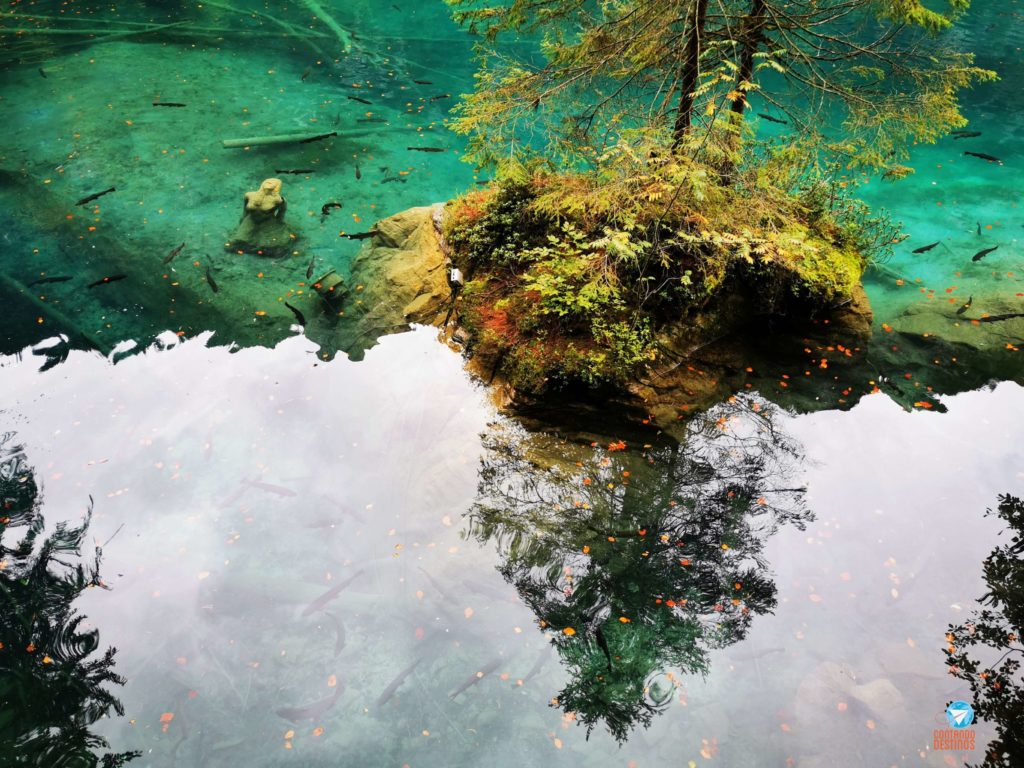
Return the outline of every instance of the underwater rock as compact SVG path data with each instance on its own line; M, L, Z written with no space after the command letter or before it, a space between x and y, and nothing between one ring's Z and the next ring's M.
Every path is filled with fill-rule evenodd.
M360 324L367 328L376 328L386 333L390 330L402 330L410 323L441 325L451 303L451 292L446 280L446 256L434 233L433 216L436 206L410 209L376 223L374 236L366 241L353 263L350 284L357 293L350 296L349 308L354 298L361 314Z
M282 182L274 177L263 181L258 190L247 192L244 197L243 213L238 225L227 246L227 250L274 257L287 256L298 236L284 221L287 204L281 193Z

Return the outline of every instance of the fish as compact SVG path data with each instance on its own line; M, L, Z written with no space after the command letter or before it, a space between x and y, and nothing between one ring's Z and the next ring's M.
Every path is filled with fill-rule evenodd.
M86 287L90 289L105 284L119 281L125 279L128 275L120 274L104 277L91 283Z
M414 151L427 152L436 153L445 152L448 150L446 148L438 147L407 147L407 151Z
M433 587L447 603L453 603L457 602L453 598L432 575L421 566L419 566L419 570L424 574Z
M165 265L169 263L181 252L185 245L185 242L182 242L179 246L173 249L161 262Z
M309 604L303 611L301 615L306 616L323 609L327 604L336 599L344 589L362 573L361 569L344 581L329 589L319 597Z
M398 674L384 690L378 698L376 704L379 708L385 705L394 695L401 686L405 680L415 669L420 663L422 659L416 659L407 667L399 672Z
M341 116L340 112L338 113L337 113L332 121L332 125L334 126L338 126L339 125L341 120Z
M246 485L283 497L293 497L298 495L295 491L281 486L254 480L246 480Z
M982 234L980 222L977 222L977 228L976 232L979 236Z
M537 659L525 676L520 680L523 685L537 675L541 670L550 656L551 652L550 647L546 647L539 655ZM517 681L517 686L520 681Z
M358 233L346 234L346 237L349 239L360 240L369 238L377 234L377 230L369 230L371 231Z
M275 169L275 174L282 174L303 175L315 173L315 169Z
M981 136L983 132L977 131L972 131L962 130L952 132L954 139L973 138Z
M432 81L418 80L413 80L412 82L418 85L432 85L433 83Z
M937 241L937 242L924 246L918 248L913 250L912 253L919 254L927 252L933 249L939 245L942 241Z
M56 283L65 282L71 280L72 276L54 276L50 277L41 277L27 284L27 287L30 287L41 284Z
M217 284L212 276L210 267L208 266L206 269L206 280L214 293L219 293L219 288Z
M152 102L152 106L157 107L167 107L182 108L188 106L184 103L172 102Z
M1002 163L1001 159L988 154L968 151L962 153L966 156L970 156L985 160L991 162L995 162Z
M41 77L45 79L47 78L45 71L41 67L37 69Z
M764 119L774 123L781 124L788 124L788 121L763 113L758 113L758 116Z
M332 137L337 136L337 131L333 131L328 133L318 135L308 138L301 140L299 143L303 144L310 143L326 139Z
M987 323L1004 321L1022 317L1024 317L1024 312L1017 312L1013 313L1008 313L996 315L992 315L985 317L979 318L979 322Z
M358 123L387 123L389 120L382 118L362 118L355 121Z
M77 206L84 205L105 195L116 191L116 187L112 187L97 193L92 194L79 200L74 204Z
M360 167L358 163L354 165L356 166L354 171L356 180L360 180L362 176Z
M307 66L300 77L300 81L305 81L310 75L312 70L310 66Z
M313 273L315 264L315 256L311 258L311 259L307 268L305 275L307 279L310 279Z
M344 624L332 613L324 611L325 615L329 617L335 625L336 631L336 637L334 651L334 658L337 658L345 647L346 643L346 634Z
M407 180L406 177L395 175L397 176L389 176L384 178L381 183L390 183L395 182L406 183Z
M347 96L348 99L364 104L368 105L372 105L372 102L369 101L360 97L352 96Z
M429 97L428 101L432 102L445 99L450 98L450 94L446 93L445 94L441 94Z
M969 298L968 302L963 305L957 310L956 314L961 315L967 311L972 305L973 301L973 294Z
M990 253L998 249L999 245L984 249L975 254L972 258L972 262L976 262L980 260Z
M306 326L306 319L300 310L299 310L286 301L285 300L284 304L292 313L295 317L300 326Z
M500 665L504 659L499 656L489 662L483 667L471 676L458 688L449 695L449 699L453 700L460 694L477 683L487 675L496 670Z
M275 714L284 719L294 723L306 719L317 720L334 706L342 691L340 683L334 693L330 696L317 702L302 707L290 708L284 708L276 710Z
M606 657L608 671L612 672L612 658L608 644L600 626L598 626L595 632L595 636L598 645Z
M341 203L335 202L332 201L321 206L321 214L323 218L329 215L330 209L343 207Z

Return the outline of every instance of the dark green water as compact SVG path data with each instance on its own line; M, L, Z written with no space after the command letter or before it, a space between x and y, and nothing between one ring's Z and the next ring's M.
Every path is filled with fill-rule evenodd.
M524 432L494 411L484 393L428 328L377 339L322 313L307 293L306 265L346 272L359 244L338 236L408 207L447 199L475 182L443 120L456 95L472 85L470 50L439 4L324 3L361 40L356 52L333 63L267 20L196 6L84 14L83 27L192 19L202 37L182 27L82 46L72 36L4 35L0 151L4 229L0 395L5 481L33 476L48 529L95 506L84 556L104 542L101 576L111 590L90 589L75 604L115 656L124 687L109 685L125 709L91 725L116 751L141 750L140 766L878 765L959 765L981 755L931 751L947 702L970 694L945 668L945 627L966 620L983 588L981 565L1002 526L983 514L999 493L1024 491L1024 380L1018 324L972 325L954 312L971 295L978 313L1018 311L1024 303L1018 207L1023 26L1004 4L979 3L961 37L1004 80L966 95L966 113L983 136L915 150L916 175L896 186L870 180L862 195L904 222L911 237L866 284L875 311L876 337L862 359L830 376L803 376L802 346L767 349L774 366L749 395L692 419L682 447L614 446L615 433L590 448ZM223 252L243 194L280 168L316 171L282 176L301 255L280 261ZM367 131L298 147L224 150L222 138L305 131ZM294 4L248 6L305 29L310 21ZM311 321L298 335L283 300L300 307ZM1005 160L998 166L961 155L969 144ZM74 201L112 186L118 190L85 207ZM123 272L125 280L88 290L88 282ZM857 402L881 373L893 383ZM970 254L997 243L1000 249L976 265ZM40 276L71 276L69 281L27 286ZM322 221L319 207L332 199L343 204ZM408 146L444 146L446 153L413 153ZM936 241L944 244L921 257L910 249ZM56 16L63 6L46 3L31 11ZM182 241L186 249L166 266L162 259ZM4 28L40 25L4 16ZM609 672L596 626L615 660ZM912 406L938 394L930 411ZM0 743L0 762L18 752Z

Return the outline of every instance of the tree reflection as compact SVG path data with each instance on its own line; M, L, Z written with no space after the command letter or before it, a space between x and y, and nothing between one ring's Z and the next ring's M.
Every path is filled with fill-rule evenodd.
M988 746L983 764L986 768L1010 768L1024 764L1024 676L1021 672L1024 653L1024 500L1008 495L1002 495L996 512L1009 526L1010 542L994 548L982 565L988 589L978 602L984 607L974 613L969 621L949 627L947 635L947 664L951 673L969 684L977 718L995 724L997 736Z
M799 447L779 429L777 409L757 399L740 396L692 421L683 445L634 451L621 442L597 447L574 467L542 469L537 455L527 456L521 435L491 434L481 472L478 499L472 511L470 532L481 541L496 541L502 560L501 573L514 585L550 636L571 678L555 702L591 730L601 721L620 742L638 725L645 726L670 702L677 681L673 669L694 673L707 671L709 650L727 646L744 638L754 616L774 610L777 592L762 556L765 541L784 522L802 527L810 515L804 504L804 489L786 487L802 456Z
M7 446L12 434L0 435L0 669L0 764L35 766L121 766L140 753L96 754L109 745L88 728L112 710L123 715L121 704L103 685L125 683L113 670L115 648L93 657L99 646L98 630L82 630L83 617L73 607L73 602L86 588L103 585L98 576L99 551L92 565L84 565L77 559L89 524L90 512L78 527L58 524L53 532L44 538L38 486L20 448ZM9 547L4 537L18 527L26 530L22 538Z

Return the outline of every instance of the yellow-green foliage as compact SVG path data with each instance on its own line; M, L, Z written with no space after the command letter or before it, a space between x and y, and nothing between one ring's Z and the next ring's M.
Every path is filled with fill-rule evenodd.
M471 278L463 298L463 317L480 352L501 360L501 367L517 386L534 391L556 382L582 381L589 384L627 381L654 357L652 340L659 326L708 309L723 292L738 291L757 294L759 310L812 311L851 294L860 280L869 253L894 234L825 184L808 184L797 194L780 186L791 181L784 174L730 169L727 180L712 166L687 156L661 152L658 144L620 144L603 155L593 170L557 173L540 167L505 167L500 180L489 189L475 191L449 203L444 233L458 263Z

